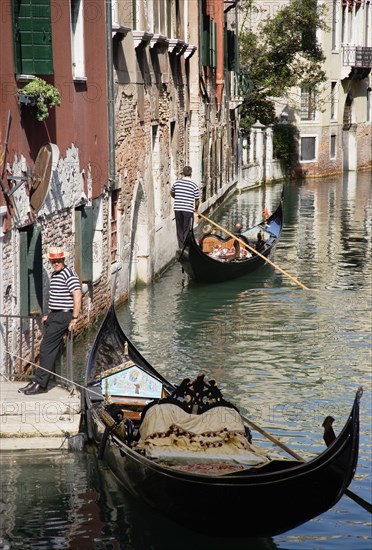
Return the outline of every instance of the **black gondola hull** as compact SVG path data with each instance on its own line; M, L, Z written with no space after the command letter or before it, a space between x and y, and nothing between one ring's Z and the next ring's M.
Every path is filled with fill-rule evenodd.
M353 478L357 463L359 435L359 402L362 391L358 391L349 417L341 433L325 451L307 463L287 460L276 460L260 468L252 468L235 474L207 476L176 470L151 460L133 450L112 432L103 448L101 445L101 455L117 478L132 494L172 519L193 529L209 532L215 527L221 535L273 536L293 528L315 517L329 509L341 498ZM139 364L143 358L142 368L148 366L152 375L156 372L126 338L119 325L112 306L103 324L94 344L87 367L87 386L91 388L92 375L96 372L95 359L102 360L101 349L112 367L111 355L119 352L112 347L114 341L121 345L126 339L129 345L129 351ZM105 427L97 412L97 404L87 390L86 399L91 428L91 439L100 447Z
M268 263L264 259L257 255L253 252L251 257L247 259L235 261L221 261L203 252L196 241L193 230L190 229L185 245L179 256L179 260L184 270L192 280L202 283L218 283L237 278L249 274ZM266 227L270 229L271 236L268 242L267 247L261 254L265 257L270 259L281 234L283 225L283 207L281 202L277 209L267 221ZM261 226L265 227L264 221Z

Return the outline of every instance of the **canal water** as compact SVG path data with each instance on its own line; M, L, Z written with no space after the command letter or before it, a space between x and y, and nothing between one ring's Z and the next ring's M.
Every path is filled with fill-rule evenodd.
M334 427L337 434L348 417L356 390L362 385L360 451L357 472L349 489L365 500L371 501L372 488L371 455L372 275L372 195L371 176L370 172L286 184L284 200L285 226L272 261L310 290L301 289L292 279L268 265L253 275L217 285L196 284L189 281L176 262L152 284L131 292L128 302L118 308L118 317L124 329L148 360L163 374L174 382L204 372L208 378L214 378L228 399L233 400L243 413L306 459L324 450L321 423L329 413L335 418ZM251 539L249 509L255 503L242 501L240 505L247 508L246 537L236 537L232 528L230 538L220 538L218 525L210 525L210 535L201 535L190 528L177 526L129 496L90 448L84 452L50 451L1 454L0 549L40 549L207 550L247 550L282 549L305 550L370 550L372 543L370 514L345 495L331 510L291 531L272 538ZM230 228L239 220L247 227L260 221L265 207L272 213L278 203L283 185L277 184L234 195L212 218L222 226ZM94 334L92 330L74 344L78 381L82 382L85 362ZM254 433L255 442L274 449L271 443ZM277 507L286 507L286 497L283 493ZM306 494L298 494L298 506L306 499Z

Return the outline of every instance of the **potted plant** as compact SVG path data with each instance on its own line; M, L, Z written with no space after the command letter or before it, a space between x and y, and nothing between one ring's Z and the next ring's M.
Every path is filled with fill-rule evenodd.
M19 104L27 106L36 106L36 117L38 121L44 121L49 115L49 109L54 106L59 106L61 103L60 94L57 88L51 84L49 84L43 79L36 77L21 89L18 89L17 96Z

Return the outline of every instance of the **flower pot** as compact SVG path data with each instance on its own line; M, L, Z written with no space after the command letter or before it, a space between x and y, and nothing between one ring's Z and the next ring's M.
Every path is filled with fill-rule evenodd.
M18 92L17 95L18 103L21 105L29 106L33 106L36 105L37 98L33 95L28 95L21 92Z

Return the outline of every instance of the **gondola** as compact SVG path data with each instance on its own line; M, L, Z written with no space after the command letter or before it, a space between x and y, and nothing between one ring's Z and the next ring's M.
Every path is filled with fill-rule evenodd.
M86 424L89 439L97 450L99 458L104 460L118 479L132 494L178 523L199 531L215 530L222 535L273 536L294 528L333 507L347 490L356 470L359 440L359 403L363 389L357 391L350 415L338 436L328 441L329 446L320 454L307 462L279 456L269 458L267 449L256 455L254 440L247 424L235 406L225 400L213 381L206 382L201 374L195 381L184 380L177 387L163 377L139 352L123 331L116 317L115 308L111 305L97 334L87 362L85 385ZM188 433L185 427L188 421L203 423L202 437L209 441L205 448L190 451L188 446L178 445L177 437L199 435L198 427ZM238 444L226 453L221 451L226 441ZM162 446L163 442L176 437L176 447ZM214 445L222 433L223 445ZM182 421L172 424L172 419L182 417ZM213 416L215 424L208 424Z
M247 256L243 256L244 246L231 237L225 239L217 235L204 238L201 245L196 239L193 228L191 226L184 245L179 254L178 259L183 269L192 280L203 283L216 283L234 279L252 272L266 263L264 259L248 248ZM263 248L258 250L262 256L270 258L281 234L283 225L283 199L273 214L256 226L244 231L243 236L246 236L250 247L256 250L257 238L257 233L262 232L264 236ZM238 248L238 254L216 256L212 250L218 251L218 249L225 246Z

